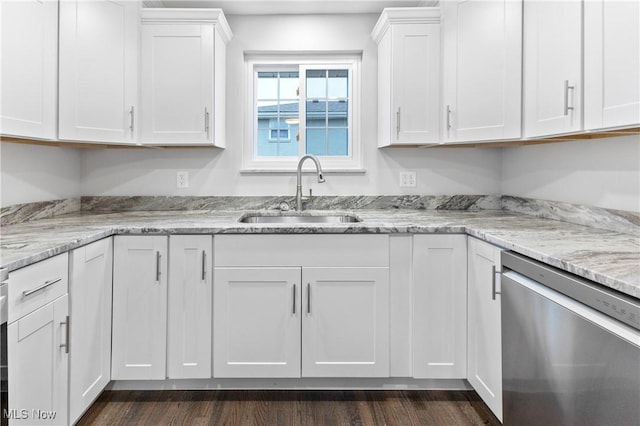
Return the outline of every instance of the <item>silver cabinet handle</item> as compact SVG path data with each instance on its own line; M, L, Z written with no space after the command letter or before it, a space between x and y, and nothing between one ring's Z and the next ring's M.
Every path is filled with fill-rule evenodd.
M203 249L202 254L202 269L201 278L203 282L205 280L206 272L206 253Z
M396 139L399 139L399 135L401 127L401 109L399 106L396 113Z
M204 111L205 123L205 130L207 139L209 139L210 134L209 136L210 131L209 128L210 128L209 121L209 113L207 108L205 107Z
M61 281L62 277L57 279L51 280L45 282L41 285L35 288L28 290L23 291L22 297L24 298L29 296L44 289Z
M446 128L448 132L452 127L450 117L451 119L451 109L450 105L447 105L446 108Z
M295 316L296 312L296 285L294 282L292 290L293 302L293 307L292 312Z
M575 88L575 87L569 85L569 81L565 79L564 84L564 115L566 116L568 115L570 110L573 110L574 108L573 106L569 106L569 92L571 89L572 95Z
M130 119L129 131L133 134L134 130L134 115L135 111L134 110L134 106L131 106L129 113Z
M500 292L496 291L496 276L497 274L495 265L492 265L492 300L496 300L496 296L497 294L501 294Z
M70 337L69 333L70 327L70 317L66 315L65 321L59 324L61 325L65 325L66 330L65 343L62 343L58 346L61 348L65 348L65 353L69 354L70 344Z
M311 298L310 283L308 283L307 286L307 313L310 314L311 312Z
M159 282L160 280L160 261L161 255L159 251L157 251L156 254L156 282Z

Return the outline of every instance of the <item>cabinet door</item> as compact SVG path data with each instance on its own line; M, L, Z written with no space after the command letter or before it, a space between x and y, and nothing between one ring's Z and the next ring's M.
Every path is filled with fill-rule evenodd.
M208 235L191 236L171 236L169 247L169 281L167 367L168 378L211 378L212 305L212 237Z
M108 238L74 250L70 257L70 315L71 319L70 340L70 422L74 423L94 401L111 380L111 344L113 240Z
M1 121L0 130L1 134L35 138L56 139L57 89L58 34L58 1L48 1L26 0L24 1L2 1L0 5L1 11L1 50L2 54L1 69Z
M582 129L582 38L582 1L551 1L525 0L524 5L524 125L526 137L532 137L577 131Z
M390 137L391 144L426 144L439 142L439 124L440 30L440 24L399 24L393 26L391 30L391 121L392 125ZM390 84L386 82L381 84Z
M593 129L626 126L637 126L640 122L640 1L593 0L584 2L585 67L584 71L585 85L585 129Z
M138 2L106 0L83 1L77 0L60 2L60 48L59 139L117 143L134 142L137 89L137 54Z
M522 30L522 1L472 0L456 0L442 3L443 49L443 141L454 142L520 138L521 134Z
M415 235L413 250L413 317L412 322L413 366L413 378L466 378L467 276L466 272L467 262L466 235Z
M166 374L167 252L167 236L116 236L114 242L113 315L112 348L112 380L132 379L164 379Z
M143 143L168 145L175 144L211 144L212 139L214 59L214 30L212 25L143 25L141 31L141 79L141 127Z
M501 341L501 301L499 293L499 270L501 266L500 256L501 250L491 245L470 237L468 243L468 356L467 369L469 382L497 417L502 421L502 364Z
M214 374L215 378L300 377L301 301L300 281L301 277L300 268L215 268L214 273Z
M368 268L303 268L303 304L302 377L389 377L389 269L385 267L380 268L370 267Z
M8 363L11 367L8 372L8 381L9 393L8 400L11 418L8 422L12 425L68 425L68 377L68 296L65 295L7 326Z

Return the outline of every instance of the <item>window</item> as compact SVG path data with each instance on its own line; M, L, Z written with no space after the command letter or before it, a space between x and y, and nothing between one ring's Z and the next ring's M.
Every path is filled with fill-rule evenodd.
M244 171L272 171L295 170L299 157L305 154L313 154L319 157L325 170L362 171L359 140L359 114L358 108L359 85L359 58L354 56L327 57L323 55L292 60L288 57L253 57L247 59L249 98L247 102L247 128L244 153Z

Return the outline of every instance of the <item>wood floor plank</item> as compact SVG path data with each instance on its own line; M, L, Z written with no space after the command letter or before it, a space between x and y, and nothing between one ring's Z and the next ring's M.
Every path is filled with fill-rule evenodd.
M271 425L278 426L299 425L328 426L341 425L350 426L387 425L391 426L458 425L500 425L498 421L474 391L417 391L413 390L383 391L357 391L250 390L246 391L105 391L80 420L78 425L153 425L237 425L246 426Z

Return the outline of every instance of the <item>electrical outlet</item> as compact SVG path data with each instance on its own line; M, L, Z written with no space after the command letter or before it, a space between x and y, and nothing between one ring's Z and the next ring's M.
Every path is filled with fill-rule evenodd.
M399 175L400 187L416 187L417 183L416 172L412 171L401 171Z
M177 180L176 188L188 188L189 186L188 178L189 176L187 171L178 171L176 176Z

